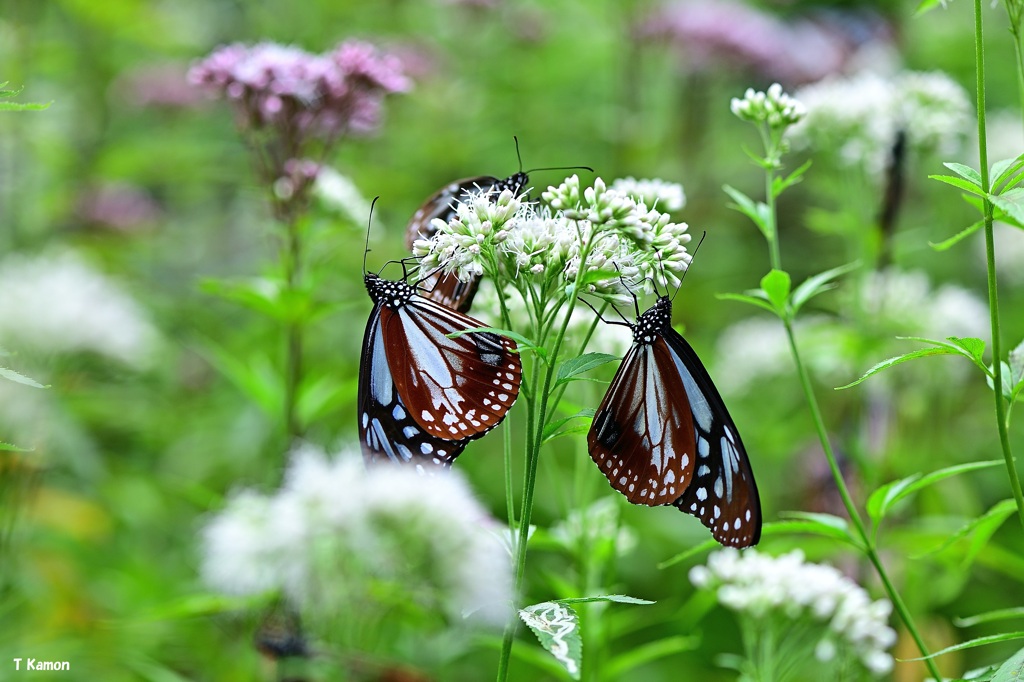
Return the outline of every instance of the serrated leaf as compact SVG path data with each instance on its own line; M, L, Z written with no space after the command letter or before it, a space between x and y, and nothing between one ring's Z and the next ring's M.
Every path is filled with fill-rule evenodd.
M582 656L582 641L579 629L579 619L574 609L570 606L554 602L544 602L519 609L519 617L535 634L543 647L561 664L573 679L579 679Z
M1024 153L1016 157L997 161L991 165L990 177L993 178L991 185L994 188L1008 180L1015 174L1024 167Z
M1024 648L1022 648L1002 665L991 679L991 682L1019 682L1024 674Z
M831 288L831 281L842 275L855 270L860 266L860 262L853 262L823 272L808 278L795 289L791 298L794 315L798 312L802 305L815 296Z
M626 679L627 673L641 666L671 655L683 652L696 650L700 645L702 639L698 636L670 636L630 648L624 653L615 656L602 667L602 678L611 680Z
M949 647L933 653L926 657L922 657L907 659L903 659L909 661L917 661L931 659L949 653L1006 641L1011 641L1019 639L1024 639L1024 632L1016 631L977 638Z
M985 194L980 187L971 182L958 177L946 175L928 175L929 178L958 188L971 193L984 198Z
M980 172L966 165L954 162L944 162L943 165L958 175L979 187L981 186L982 180Z
M965 228L956 234L938 243L928 242L929 246L936 251L943 251L947 250L967 237L976 232L984 226L984 220L979 220Z
M560 365L554 386L570 381L578 375L605 364L619 360L620 356L597 352L592 352L567 360Z
M724 293L720 293L715 296L720 300L730 300L744 302L772 313L777 314L776 310L768 301L763 298L746 294Z
M999 195L989 195L989 200L996 206L1005 212L1019 223L1024 223L1024 188L1012 188Z
M979 338L967 337L948 337L947 340L965 351L967 355L981 365L983 362L983 357L985 349L985 342Z
M1001 459L960 464L940 469L923 476L917 474L883 486L874 492L869 499L867 505L870 516L876 520L876 525L896 503L911 494L947 478L967 472L998 466L1004 463Z
M23 448L7 442L0 441L0 451L15 452L30 452L34 450L30 448Z
M0 367L0 377L1 377L13 382L41 389L49 388L49 385L44 385L11 369Z
M52 101L47 103L24 103L0 102L0 111L38 111L48 109L53 102Z
M958 618L953 619L953 624L960 628L971 627L983 623L1018 618L1024 618L1024 607L1013 607L1015 608L1000 609L982 613L974 616Z
M602 595L590 597L567 598L555 600L559 603L568 604L602 602L610 602L641 605L650 605L657 602L615 593L611 595Z
M957 350L944 346L930 348L920 349L898 356L893 357L878 363L870 368L858 379L848 384L834 388L836 390L843 390L858 385L874 374L907 361L923 357L938 355L947 355L960 354Z
M760 280L761 288L778 312L784 312L787 308L787 303L791 289L791 279L789 274L781 270L773 269Z

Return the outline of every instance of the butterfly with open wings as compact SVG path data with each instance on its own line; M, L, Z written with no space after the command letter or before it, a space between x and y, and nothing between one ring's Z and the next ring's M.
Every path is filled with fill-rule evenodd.
M637 322L608 322L631 327L634 340L596 412L588 437L588 448L592 458L614 488L625 495L630 502L649 506L672 505L698 518L722 545L747 548L760 540L761 516L759 496L745 448L734 423L706 369L688 343L671 326L672 300L661 295L655 304L641 315L637 306Z

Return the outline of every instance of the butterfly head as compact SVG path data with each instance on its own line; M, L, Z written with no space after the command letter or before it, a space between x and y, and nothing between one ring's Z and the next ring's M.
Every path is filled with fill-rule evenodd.
M396 310L406 305L415 293L415 288L403 281L397 281L385 279L368 271L364 276L364 283L371 298L376 305L381 305Z
M632 328L635 343L644 345L654 343L658 337L671 327L672 304L670 299L666 296L661 296L653 306L642 314Z
M502 180L495 184L494 189L499 193L506 189L510 190L514 195L518 195L522 193L529 181L529 177L526 172L520 171Z

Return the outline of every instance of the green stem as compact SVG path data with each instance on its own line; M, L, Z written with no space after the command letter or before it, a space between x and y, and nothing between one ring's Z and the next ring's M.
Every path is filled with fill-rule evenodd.
M992 341L993 367L993 392L998 433L1012 491L1016 502L1019 519L1024 527L1024 496L1010 445L1006 415L1006 406L1002 389L1002 357L1000 335L1000 326L993 228L993 205L986 198L983 203L987 269L987 281ZM986 130L985 74L981 0L975 0L976 79L981 188L987 195L990 190L990 180L988 168ZM1015 34L1015 44L1020 60L1020 44ZM1019 68L1018 77L1023 77Z
M824 422L807 369L803 362L797 346L792 326L789 320L783 320L791 351L818 436L844 505L856 531L861 540L863 549L876 571L890 600L924 658L931 654L918 630L908 609L890 579L849 492L833 451ZM938 680L942 679L933 660L926 658L925 663L934 679Z
M303 330L301 319L292 312L285 324L286 353L284 405L284 421L286 436L289 443L302 435L302 428L297 415L298 392L302 376ZM286 223L287 234L286 239L286 251L283 255L285 274L286 294L294 306L294 293L301 283L301 239L297 222L294 216L290 216Z
M773 269L782 270L780 249L776 215L776 195L774 189L774 171L770 168L766 168L765 175L765 184L767 212L766 221L766 230L769 235L770 262Z

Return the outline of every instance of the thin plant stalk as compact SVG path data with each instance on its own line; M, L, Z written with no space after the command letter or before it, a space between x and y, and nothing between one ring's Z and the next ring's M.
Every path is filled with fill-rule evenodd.
M994 251L993 216L993 204L986 198L983 203L987 272L987 284L989 304L993 361L993 392L997 427L1002 451L1021 523L1024 527L1024 496L1010 445L1006 415L1006 406L1003 394L1000 329L996 267ZM981 0L975 0L976 79L981 189L987 195L990 190L990 181L987 156L985 70ZM1014 42L1018 57L1018 78L1024 78L1024 72L1020 67L1021 46L1017 31L1018 25L1014 23ZM1024 97L1024 86L1021 91Z

